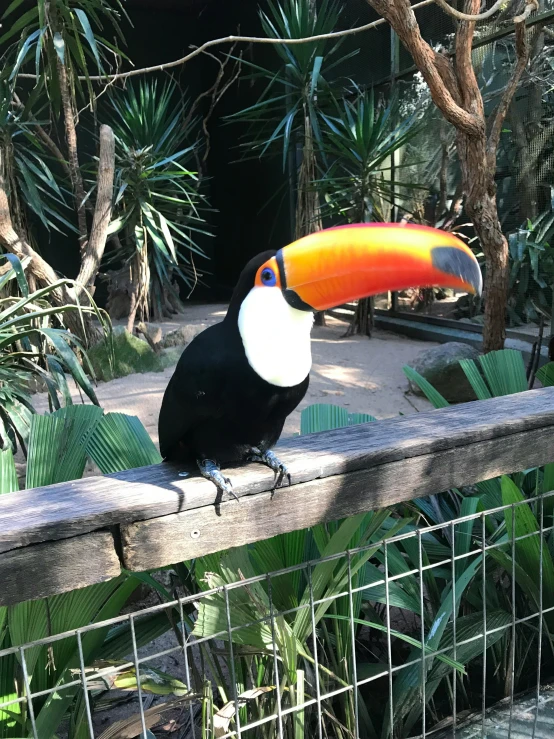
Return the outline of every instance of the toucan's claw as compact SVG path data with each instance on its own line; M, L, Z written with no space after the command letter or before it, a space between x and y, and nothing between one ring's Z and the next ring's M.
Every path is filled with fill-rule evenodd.
M197 465L202 476L214 483L220 494L225 493L233 497L239 502L241 501L235 493L230 479L222 474L219 465L215 462L208 459L197 460Z
M270 450L263 452L258 447L251 447L248 459L249 461L258 462L265 465L274 471L275 476L274 481L274 490L282 486L284 478L287 478L289 486L291 485L291 476L285 464L281 462L277 456Z

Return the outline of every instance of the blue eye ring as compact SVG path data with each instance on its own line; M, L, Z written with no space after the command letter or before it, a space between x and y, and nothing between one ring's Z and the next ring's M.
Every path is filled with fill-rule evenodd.
M270 287L275 286L277 282L275 272L269 267L264 267L260 275L261 279L262 285Z

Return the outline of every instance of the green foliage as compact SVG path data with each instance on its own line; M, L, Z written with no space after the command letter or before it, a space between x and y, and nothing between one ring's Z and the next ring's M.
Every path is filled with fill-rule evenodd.
M73 0L57 0L49 3L44 0L36 0L31 8L24 12L24 0L13 0L2 16L3 26L8 29L0 38L0 48L5 44L5 62L1 76L13 83L19 72L28 71L36 75L37 89L45 85L50 99L58 111L61 103L58 64L64 65L77 92L83 93L85 89L79 76L86 77L86 89L91 100L95 98L89 78L91 66L95 73L104 73L108 59L114 55L124 56L121 50L101 34L106 23L108 36L115 34L124 42L119 22L126 15L120 0L88 0L77 2Z
M515 350L506 349L489 353L478 358L479 366L474 360L468 359L460 360L460 365L472 387L478 400L482 400L527 391L528 383L522 353ZM403 370L408 379L418 385L418 386L435 408L441 408L449 405L442 395L424 378L412 368L406 365Z
M417 184L406 185L402 180L392 178L391 157L405 148L421 130L416 114L406 117L401 117L398 101L394 98L385 105L375 105L373 90L363 91L355 86L356 97L353 101L346 99L335 103L335 113L321 114L325 124L323 131L323 149L330 164L315 186L325 199L329 213L349 222L383 221L390 220L390 207L393 191L397 197L409 188L418 188ZM397 163L395 169L401 171L402 165Z
M119 413L108 413L101 418L93 429L89 427L86 445L86 452L104 474L108 474L138 467L161 463L162 459L146 430L137 417ZM127 443L120 443L123 438Z
M276 69L262 67L243 59L241 63L252 70L246 79L264 82L264 89L256 104L234 115L230 119L253 123L243 145L247 152L260 156L280 150L284 170L291 146L305 138L306 129L310 131L316 146L321 149L322 145L321 125L322 121L321 113L331 106L335 92L339 95L342 85L337 79L337 68L353 54L343 55L339 54L342 39L292 45L275 44L271 47L279 57L280 66ZM322 0L314 13L312 0L285 0L276 4L268 2L269 12L259 11L264 34L269 38L303 38L332 32L336 29L342 10L341 6L332 0Z
M554 362L550 362L538 369L536 376L541 383L544 387L549 387L554 386Z
M349 575L347 558L343 556L314 565L309 574L300 568L271 579L272 608L284 614L276 617L273 632L269 620L270 606L267 580L247 587L228 590L233 626L238 628L232 632L233 643L254 657L236 657L235 674L246 675L247 663L254 661L252 672L265 675L264 684L280 684L282 707L298 706L297 685L300 674L307 676L301 689L311 696L315 694L312 642L314 626L318 635L318 652L320 688L322 693L347 684L352 650L348 598L332 598L346 590ZM351 517L343 521L283 535L198 560L195 567L197 582L202 589L218 587L279 568L297 565L309 558L330 556L351 548L368 545L363 552L352 556L350 566L353 588L360 586L366 578L365 565L377 552L379 545L373 543L405 529L408 519L391 519L389 510ZM193 633L197 636L227 638L225 592L219 592L201 599ZM348 700L343 698L335 707L329 706L334 715L352 729L353 719ZM282 666L280 682L273 673L272 645L274 640ZM258 711L272 711L275 698L269 695L258 707ZM361 613L362 593L354 595L354 613ZM381 629L381 620L365 619L362 625ZM316 715L309 709L303 718L307 726ZM283 720L292 729L296 721L292 714ZM309 605L312 597L317 603L312 621ZM221 690L231 692L230 686L223 680ZM364 725L372 736L371 722ZM398 634L399 639L410 641L408 636Z
M304 409L301 414L301 429L300 433L303 435L321 431L325 431L368 422L376 421L376 418L367 414L353 413L349 413L346 409L336 405L326 404L314 404Z
M470 492L454 490L428 498L413 501L430 523L446 523L454 517L502 506L513 506L500 514L491 514L486 517L487 544L496 545L487 552L488 579L496 584L486 589L487 613L501 605L505 611L512 610L523 622L539 610L541 596L544 610L553 607L554 568L550 533L540 534L539 521L548 526L553 512L552 498L542 500L540 496L554 488L554 463L541 467L477 483L472 489L473 498L465 497ZM537 667L538 642L535 627L519 630L515 643L507 631L503 632L497 648L490 651L491 673L488 684L491 695L495 690L501 696L506 680L514 680L514 692L531 686ZM528 386L522 353L511 350L503 350L485 355L477 362L462 360L461 365L479 400L526 391ZM482 536L481 520L465 521L464 540L474 539L476 549ZM551 645L554 634L554 621L548 613L545 619L546 644ZM545 384L554 376L549 364L538 371L537 377ZM438 407L442 407L424 385L423 379L415 373L411 377ZM516 601L512 602L510 591L503 577L514 578L516 586ZM473 608L484 599L469 592L468 599ZM510 673L512 668L506 656L514 653L514 678ZM467 505L472 499L478 506L468 512ZM538 500L530 504L524 501L537 496ZM542 596L540 582L541 572L543 577ZM458 525L458 542L462 533Z
M406 364L403 368L404 373L409 380L417 385L436 409L449 406L449 402L431 385L427 379L422 376L415 370Z
M47 150L35 132L36 126L42 123L31 116L27 108L16 106L9 85L0 79L0 150L4 167L4 175L9 188L12 212L17 220L29 223L31 215L37 218L46 229L76 231L69 219L70 209L67 200L67 192L58 182L52 170Z
M18 485L16 469L12 451L9 449L4 450L0 450L0 494L10 493L18 489Z
M155 353L148 343L123 330L115 329L112 337L105 338L89 349L87 353L94 374L98 380L106 381L136 373L159 372L165 368L160 356ZM109 360L113 354L113 361Z
M510 265L508 315L511 325L520 325L526 322L537 322L540 315L549 317L552 310L552 302L554 278L554 250L544 239L540 221L536 223L529 222L508 237Z
M174 301L179 302L178 287L172 283L175 277L180 277L192 290L198 277L193 261L194 255L206 257L197 243L198 234L207 235L202 210L208 206L202 191L202 183L196 171L199 146L194 138L197 121L188 116L187 107L173 82L158 88L157 82L143 81L111 95L110 108L105 119L113 128L116 139L116 195L111 233L119 233L121 246L112 256L119 261L135 263L134 279L140 283L139 302L144 319L149 312L160 317L165 316L167 293L171 293Z
M61 280L54 284L31 293L21 263L12 255L6 255L12 266L0 280L0 448L16 448L19 441L25 448L33 410L30 394L30 382L39 380L45 383L51 406L58 409L61 404L71 404L71 398L67 384L66 373L72 378L93 402L98 403L93 388L82 367L78 354L87 360L78 338L64 328L64 320L68 313L93 314L104 324L104 319L92 301L91 307L81 307L70 304L54 308L49 301L55 291L63 287L71 287L73 283L68 280ZM8 289L15 285L18 289L15 294L9 294Z
M48 485L81 477L87 457L97 462L106 473L119 471L122 467L137 467L160 461L160 457L138 419L120 414L105 414L95 406L82 405L63 408L50 415L33 417L30 435L26 487ZM108 582L43 599L0 608L0 650L5 649L116 617L139 584L139 579L125 574ZM26 662L32 692L59 687L59 691L33 702L38 736L45 739L58 735L60 725L70 716L69 739L79 739L86 730L86 714L82 709L78 685L60 690L65 685L74 681L75 672L81 670L77 638L73 636L26 650ZM97 665L95 660L103 658L104 643L110 643L112 659L121 659L130 651L128 642L120 638L124 630L118 626L118 643L107 628L91 631L81 636L84 665ZM20 657L17 653L0 658L0 703L22 697L24 690ZM24 703L15 703L6 710L0 710L0 738L7 739L32 735L30 719ZM17 494L13 458L9 450L0 453L0 493ZM155 673L141 685L142 690L158 694L168 687L174 692L183 688L163 675ZM128 671L118 676L127 689L136 688L136 678ZM91 701L105 690L105 685L89 685ZM143 638L142 626L137 635L139 642ZM167 630L170 621L164 616Z

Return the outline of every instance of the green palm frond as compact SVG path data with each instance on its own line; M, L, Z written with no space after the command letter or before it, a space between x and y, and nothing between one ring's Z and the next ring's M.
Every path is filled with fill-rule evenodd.
M332 71L358 52L339 54L343 39L336 41L323 40L296 45L277 44L271 47L279 57L280 66L276 71L242 59L242 63L249 71L245 78L263 83L264 87L257 103L229 117L229 121L236 120L252 124L242 144L244 151L259 156L281 152L284 170L289 151L293 142L302 137L307 117L316 145L321 146L322 111L327 109L334 93L338 94L341 86ZM280 4L268 3L268 12L260 11L261 24L265 35L269 38L304 38L323 34L335 31L343 8L336 0L322 0L315 13L311 0L285 0Z
M171 289L172 276L178 276L192 289L198 277L193 261L194 256L206 257L198 242L198 235L208 235L204 214L208 207L197 165L199 143L194 137L198 121L188 116L187 106L173 83L158 86L157 82L141 81L137 86L131 85L124 91L112 95L106 118L114 131L116 142L116 197L111 231L119 233L124 252L112 255L120 261L131 260L146 249L151 276L150 305L162 302L164 291Z
M26 215L25 221L29 223L31 213L47 230L66 231L77 231L71 221L71 206L69 205L68 192L54 172L56 168L52 166L52 158L35 132L37 127L42 121L31 116L25 107L15 105L10 85L0 79L0 148L4 165L6 179L10 188L10 199L13 203L12 212L23 211ZM37 116L41 115L42 110L36 110Z
M87 358L78 339L64 328L64 316L71 312L93 313L101 318L96 306L82 307L72 304L54 307L50 304L49 299L53 292L65 286L72 286L71 281L61 280L49 286L30 293L21 264L15 256L9 255L12 267L0 281L0 449L16 449L19 444L25 449L34 411L31 396L32 385L45 383L51 408L56 409L72 403L66 377L72 378L93 402L98 403L93 387L82 366L80 357ZM6 291L11 283L17 283L20 289L12 295Z
M58 110L61 102L57 67L60 62L66 69L77 92L82 93L86 91L90 99L95 99L89 78L90 74L105 73L115 55L126 58L124 53L107 38L115 35L124 43L120 22L128 17L120 0L58 0L54 3L48 3L44 0L37 0L33 7L25 11L22 2L12 2L3 16L8 30L0 37L0 53L5 60L0 78L13 82L19 73L24 71L36 75L37 85L44 84L54 107Z
M320 193L326 204L325 210L336 217L351 222L374 220L387 220L384 206L391 203L393 194L420 187L414 183L407 185L401 177L393 176L392 159L394 154L403 150L422 129L415 114L406 118L401 119L398 101L394 98L384 104L375 105L373 90L363 91L354 85L355 98L336 101L334 114L323 114L324 125L323 134L324 149L329 165L314 185ZM402 169L402 164L396 163L395 172Z

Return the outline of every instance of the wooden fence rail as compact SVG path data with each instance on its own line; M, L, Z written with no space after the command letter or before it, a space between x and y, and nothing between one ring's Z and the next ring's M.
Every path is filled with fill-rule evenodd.
M554 387L529 392L285 440L277 449L292 474L292 485L272 493L273 473L261 465L251 464L227 471L241 500L215 501L215 487L192 471L190 477L180 477L177 468L163 464L0 496L0 606L47 596L116 577L123 568L136 571L157 568L205 554L437 492L554 461Z

